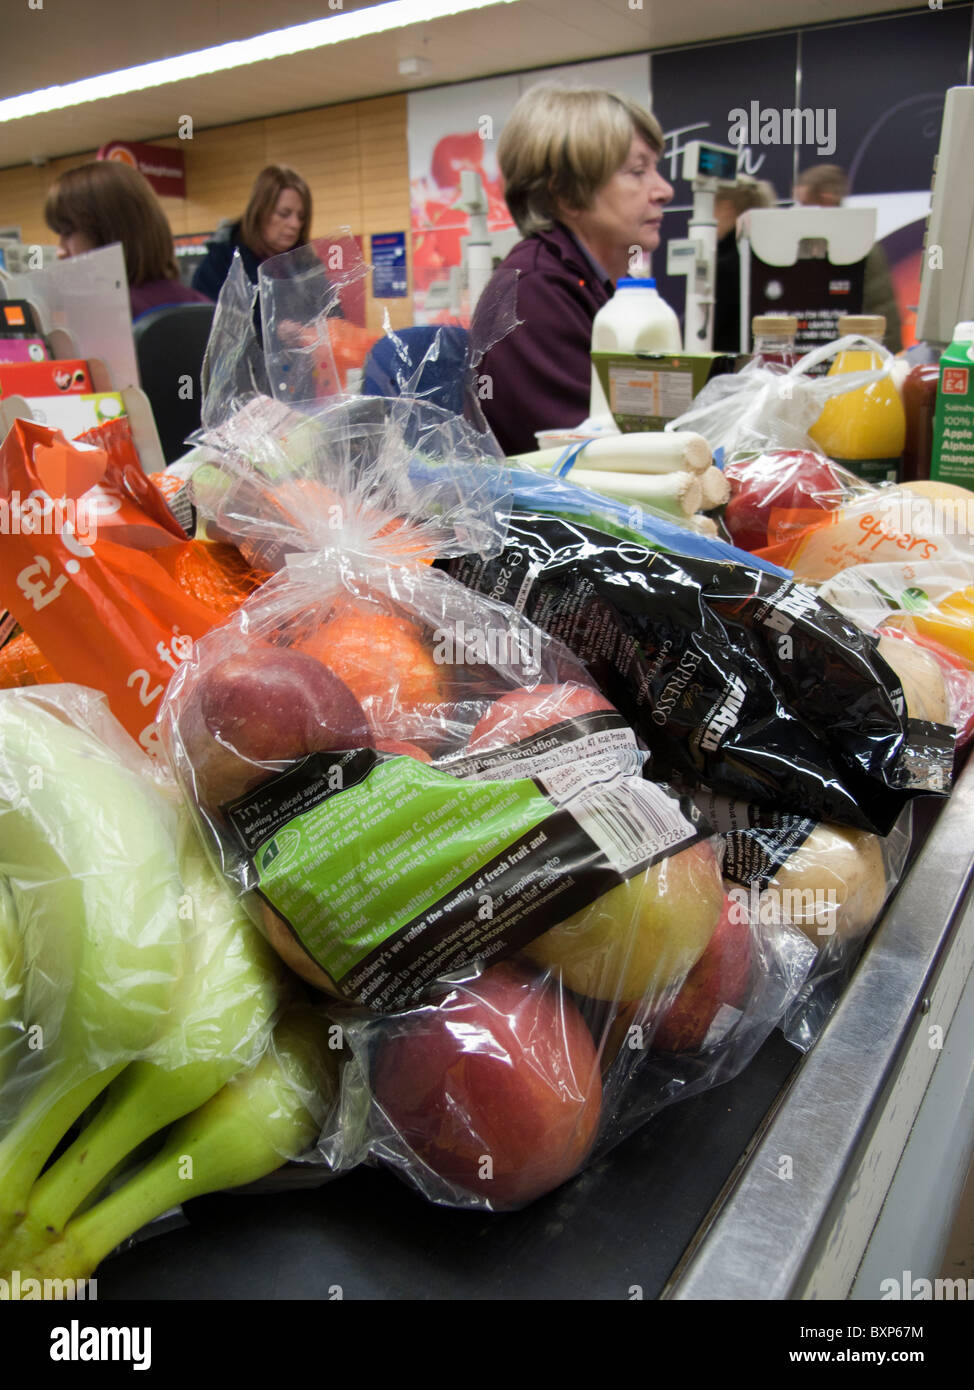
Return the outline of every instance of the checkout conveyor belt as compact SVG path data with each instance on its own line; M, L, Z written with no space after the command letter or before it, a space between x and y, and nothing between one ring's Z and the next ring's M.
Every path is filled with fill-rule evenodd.
M905 1268L927 1278L938 1272L922 1263L939 1259L974 1140L974 766L970 760L905 874L820 1040L805 1057L774 1033L741 1076L700 1096L672 1105L578 1178L521 1212L493 1216L433 1207L388 1173L362 1168L322 1187L265 1195L220 1195L189 1202L175 1227L144 1238L107 1260L98 1271L98 1299L311 1299L550 1300L879 1298L878 1276Z

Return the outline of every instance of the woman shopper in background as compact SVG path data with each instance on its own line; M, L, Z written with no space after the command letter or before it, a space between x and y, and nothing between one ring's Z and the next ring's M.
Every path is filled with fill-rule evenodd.
M161 204L145 179L134 168L116 161L105 160L88 163L62 173L52 186L43 209L46 223L59 237L58 257L67 258L117 242L121 243L125 260L133 321L152 309L185 302L205 302L205 296L179 282L171 230Z
M235 251L239 250L245 271L252 283L257 284L259 266L262 261L308 243L312 216L312 198L306 183L294 170L282 165L269 165L258 174L246 209L240 220L227 225L221 234L208 244L206 256L193 275L193 287L215 302L229 272Z
M637 103L608 91L543 84L529 90L519 99L499 139L498 156L508 207L523 237L497 269L478 304L472 327L473 340L490 340L486 317L509 295L516 295L517 327L487 352L478 371L490 380L490 396L482 402L487 421L507 454L536 449L535 430L579 424L589 414L592 324L598 310L613 296L616 280L633 273L635 259L658 248L663 211L674 192L656 167L664 148L662 130L650 112Z

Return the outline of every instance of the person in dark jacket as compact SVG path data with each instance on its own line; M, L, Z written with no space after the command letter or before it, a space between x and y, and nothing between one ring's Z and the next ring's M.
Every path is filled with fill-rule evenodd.
M748 350L750 339L741 347L740 261L737 233L738 219L751 209L775 207L777 200L775 190L769 182L755 182L750 184L726 184L718 186L714 201L714 216L716 223L715 301L713 347L714 351L735 353Z
M59 236L58 257L67 258L119 242L122 246L129 286L130 307L133 321L149 310L187 302L205 302L205 296L180 282L175 259L172 233L163 208L149 184L137 170L119 161L97 160L66 171L58 177L48 193L44 210L45 222Z
M479 367L481 406L495 436L507 455L536 448L535 431L579 424L590 412L592 323L598 310L613 296L616 281L642 267L644 255L658 248L663 209L674 193L656 166L663 151L663 132L647 108L608 91L541 84L520 98L502 132L497 151L508 207L523 237L497 269L478 303L471 330L473 342L491 341L490 325L484 320L515 295L518 326L488 351Z
M225 228L207 247L207 254L193 276L193 287L212 300L217 300L230 269L235 251L239 250L245 271L252 283L257 284L259 266L262 261L308 243L312 216L312 198L306 183L296 172L286 166L272 165L266 167L258 174L246 209L242 217Z
M885 346L895 354L902 350L902 329L900 312L885 251L878 241L867 254L865 265L862 313L881 316L886 318ZM820 164L808 168L799 174L794 190L795 203L800 206L841 207L848 193L848 178L840 165Z

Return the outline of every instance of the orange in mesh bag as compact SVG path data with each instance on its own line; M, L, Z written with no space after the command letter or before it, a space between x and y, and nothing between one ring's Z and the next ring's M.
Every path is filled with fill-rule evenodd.
M26 687L39 684L60 683L60 677L40 651L35 642L25 633L21 632L0 648L0 689Z
M0 450L0 505L3 535L0 541L0 607L7 607L61 679L104 690L116 717L151 756L162 754L153 719L170 676L192 652L193 641L225 618L260 581L238 558L224 569L227 547L207 547L188 540L159 491L143 473L126 420L86 434L82 443L70 443L61 432L23 419L15 423Z

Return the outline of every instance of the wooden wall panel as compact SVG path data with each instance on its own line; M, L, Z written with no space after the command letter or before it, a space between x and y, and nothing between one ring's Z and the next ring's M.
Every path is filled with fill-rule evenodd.
M397 328L412 324L412 284L406 100L405 96L393 96L360 103L360 185L362 189L362 213L366 260L369 255L368 237L375 234L405 230L407 240L407 262L410 267L408 294L406 298L376 301L369 292L367 302L368 326L376 332L382 328L384 311L388 310L391 326Z
M239 216L246 205L255 175L266 161L264 155L265 142L262 122L251 122L242 125L195 131L193 140L171 139L161 143L182 148L186 165L187 196L185 200L165 200L174 231L197 232L212 230L224 217Z
M363 253L368 261L371 234L405 231L409 256L410 207L405 93L193 132L193 139L163 138L154 143L183 149L186 164L187 198L161 200L175 234L212 231L222 218L240 216L246 204L256 173L269 162L291 164L309 184L314 204L313 234L320 237L345 226L363 239ZM55 239L42 220L43 203L50 184L59 173L94 158L94 152L54 161L43 167L24 166L0 170L0 225L21 225L25 240L49 243ZM377 301L371 295L371 274L367 284L367 325L380 332L386 307L394 328L412 324L412 280L407 298Z

